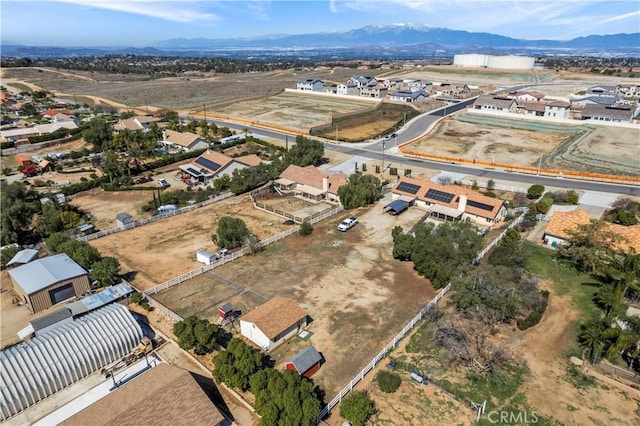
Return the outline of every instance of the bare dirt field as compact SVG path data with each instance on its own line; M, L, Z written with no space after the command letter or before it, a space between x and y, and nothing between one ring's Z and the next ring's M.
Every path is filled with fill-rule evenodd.
M1 70L2 79L25 83L34 90L45 89L53 92L57 95L95 96L94 100L107 101L121 108L126 104L132 108L144 109L148 106L176 109L187 109L200 107L204 104L212 105L237 99L271 96L281 92L285 88L295 88L298 80L302 78L317 78L331 82L346 82L350 76L359 72L350 68L323 69L302 71L284 70L265 72L230 74L203 73L198 75L192 74L177 77L155 78L149 76L129 74L112 74L83 71L61 71L45 68L12 68ZM366 74L381 73L374 70Z
M360 219L361 223L346 233L337 232L335 227L346 215L339 215L316 226L312 235L306 238L295 234L255 255L245 257L215 269L214 275L183 283L157 295L158 299L175 311L187 313L197 308L205 315L215 314L215 308L220 304L230 300L244 310L260 303L260 297L267 299L277 295L295 298L313 319L308 329L314 334L309 341L323 354L327 361L313 379L326 390L328 400L349 380L414 316L418 309L432 298L435 294L428 281L416 275L410 264L393 260L391 254L391 228L397 223L408 229L424 213L418 210L411 210L397 217L381 214L382 201L371 209L354 212ZM271 353L278 366L309 342L294 338Z
M105 256L113 256L119 259L122 266L121 273L135 273L131 283L140 289L146 289L181 274L202 266L194 260L196 251L203 248L214 250L215 246L210 237L215 233L217 220L223 216L230 216L244 220L247 226L258 238L263 239L285 230L290 226L283 225L281 218L253 208L252 204L248 195L229 198L196 210L162 220L124 232L110 235L89 242ZM139 193L132 192L126 195L127 199L136 196L140 197Z
M498 117L491 117L469 114L464 114L455 118L444 121L428 136L411 145L411 149L426 153L507 164L537 167L542 156L541 168L550 168L607 173L640 174L640 167L638 161L640 157L640 129L586 125L551 124Z
M313 126L330 122L332 114L337 114L356 111L370 108L374 105L369 101L359 99L355 96L353 100L342 98L292 92L286 92L263 99L239 101L225 106L214 107L213 112L230 116L250 119L257 122L266 123L297 129L306 130Z
M117 225L115 221L117 213L125 212L130 214L137 220L151 216L154 212L141 213L140 208L152 199L152 193L144 191L105 191L99 187L91 190L79 193L72 199L71 204L75 205L84 211L91 213L94 219L94 224L97 229L106 229Z

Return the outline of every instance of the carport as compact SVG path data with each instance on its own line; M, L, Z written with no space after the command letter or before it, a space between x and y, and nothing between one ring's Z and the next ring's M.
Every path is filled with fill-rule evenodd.
M411 203L403 199L399 199L393 201L385 206L384 205L383 211L388 213L394 216L399 214L408 209Z

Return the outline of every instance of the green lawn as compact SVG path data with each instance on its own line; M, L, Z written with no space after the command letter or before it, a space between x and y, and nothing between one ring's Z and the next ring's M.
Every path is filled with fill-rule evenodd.
M598 282L589 275L578 271L567 262L556 257L557 252L550 249L525 242L525 250L526 268L530 272L553 283L555 291L559 296L569 295L572 300L572 304L580 313L580 319L572 325L573 336L576 337L580 324L588 319L600 316L600 311L593 302L593 297L598 288Z

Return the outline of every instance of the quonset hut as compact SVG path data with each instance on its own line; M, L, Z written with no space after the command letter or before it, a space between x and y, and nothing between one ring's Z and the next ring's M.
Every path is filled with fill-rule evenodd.
M140 343L143 336L143 331L128 309L122 305L115 303L104 307L70 321L61 321L43 330L30 340L11 347L0 352L0 421L4 421L18 413L34 405L45 398L76 382L124 356Z

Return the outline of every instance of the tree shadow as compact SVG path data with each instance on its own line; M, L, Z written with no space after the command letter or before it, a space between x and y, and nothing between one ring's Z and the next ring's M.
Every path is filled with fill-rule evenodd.
M196 373L190 372L191 375L209 399L226 417L232 421L236 421L232 414L230 410L218 388L212 379L200 375Z

